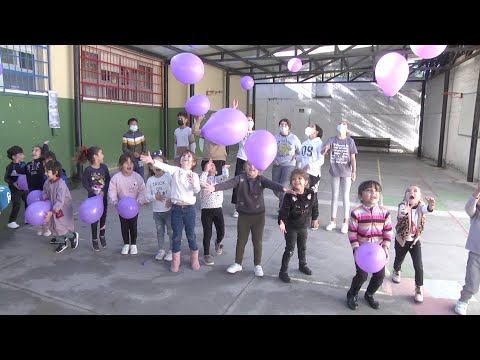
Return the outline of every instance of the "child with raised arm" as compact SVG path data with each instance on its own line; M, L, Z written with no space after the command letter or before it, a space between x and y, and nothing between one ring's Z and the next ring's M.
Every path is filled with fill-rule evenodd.
M93 250L97 252L100 250L99 241L103 249L107 246L105 235L106 228L107 206L107 197L109 185L111 179L108 167L103 163L104 159L104 155L102 149L99 147L93 146L89 148L84 146L75 154L74 161L77 163L84 163L87 159L91 165L85 168L82 177L82 185L87 191L89 198L98 195L102 195L104 208L101 218L96 222L91 224L92 244ZM100 225L99 235L98 233L98 225Z
M215 246L216 254L219 255L222 253L223 244L221 244L225 234L225 229L223 211L222 207L223 201L223 191L211 192L201 189L200 192L201 218L204 235L203 239L204 257L204 261L206 265L214 265L213 256L210 255L210 242L212 235L212 225L215 225L217 237L216 239ZM207 183L207 182L213 185L226 181L229 176L229 165L224 165L222 169L222 174L217 177L217 170L214 162L211 160L206 163L200 178L200 184L201 186Z
M287 271L289 262L294 253L295 247L297 243L299 265L299 270L308 276L312 274L311 269L307 266L306 255L308 232L308 227L318 228L318 202L316 194L313 190L309 188L309 175L304 169L294 169L290 175L290 185L297 195L287 194L285 196L278 217L278 222L280 230L285 236L286 245L278 278L287 283L291 282Z
M424 197L427 201L427 206L422 200L422 196L421 189L416 185L410 185L405 192L403 201L399 204L396 228L395 243L395 258L393 268L392 281L399 284L401 280L401 267L407 253L410 252L415 272L415 289L414 300L419 303L423 302L423 269L420 237L424 230L426 214L433 211L435 204L435 199L431 197Z
M172 203L171 202L171 186L172 178L170 173L164 171L157 167L153 167L150 163L149 168L149 177L146 184L147 190L146 199L152 203L153 217L155 223L157 236L158 247L159 249L155 259L159 261L163 259L167 261L172 261L172 239L171 214ZM152 154L152 160L164 163L167 161L161 150L160 149ZM168 246L165 248L165 231L169 238Z
M226 271L232 274L242 270L242 264L245 247L247 243L250 232L252 233L252 239L254 251L254 257L255 275L261 277L264 275L261 263L263 235L265 223L265 218L264 189L268 188L274 191L281 192L279 191L295 194L294 191L286 188L281 184L272 181L261 175L261 171L257 169L248 160L245 165L246 172L239 175L225 182L214 185L207 183L202 187L209 192L225 190L232 188L237 188L238 199L237 208L239 215L237 225L237 239L235 263L230 266Z
M197 157L191 150L185 150L180 159L180 163L181 167L173 166L152 159L150 154L141 157L141 160L165 171L171 174L172 178L171 193L172 208L171 212L172 226L172 251L173 255L170 270L173 272L179 272L182 231L184 226L191 254L190 259L192 270L198 271L200 267L198 259L198 247L196 242L195 225L196 216L195 207L196 199L195 194L200 191L199 176L193 170L197 163Z
M368 277L368 273L361 269L356 262L355 254L359 247L368 242L374 242L381 246L384 250L388 262L388 252L392 238L392 225L390 213L386 207L378 204L382 190L381 184L373 180L369 180L361 183L358 189L358 196L362 204L353 210L350 217L348 236L353 252L356 269L356 274L352 280L351 286L347 294L347 304L350 309L355 310L359 307L357 300L359 290ZM385 266L380 270L373 274L365 293L365 298L369 305L374 309L379 309L381 304L374 298L374 294L382 284L385 276Z

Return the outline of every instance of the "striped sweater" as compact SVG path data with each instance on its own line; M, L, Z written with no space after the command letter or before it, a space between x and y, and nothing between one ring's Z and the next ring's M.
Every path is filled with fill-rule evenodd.
M146 144L145 137L143 133L139 131L135 132L130 130L123 135L122 142L122 151L127 154L131 154L133 156L134 152L145 155L147 154L147 149Z
M391 216L387 208L379 205L377 205L371 208L363 205L360 205L351 212L348 237L353 250L364 242L374 242L382 246L388 247L389 249L393 234Z

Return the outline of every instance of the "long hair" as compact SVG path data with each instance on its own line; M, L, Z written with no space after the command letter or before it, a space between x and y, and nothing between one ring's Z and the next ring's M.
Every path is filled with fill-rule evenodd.
M78 164L82 164L86 162L87 160L91 163L95 162L94 161L94 155L97 155L98 153L101 149L100 147L94 146L90 147L82 146L74 155L73 159L74 163Z

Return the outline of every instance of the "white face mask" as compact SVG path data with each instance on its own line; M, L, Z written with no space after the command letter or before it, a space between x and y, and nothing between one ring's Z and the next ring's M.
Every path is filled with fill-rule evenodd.
M344 124L339 124L337 127L337 131L342 134L345 134L347 131L347 126Z
M279 129L282 134L288 134L289 130L289 127L287 126L280 126Z
M314 131L312 127L307 127L305 130L305 135L309 137Z
M131 131L136 132L138 130L138 126L136 125L132 125L129 127Z
M248 122L248 129L253 129L254 125L254 121L250 120Z

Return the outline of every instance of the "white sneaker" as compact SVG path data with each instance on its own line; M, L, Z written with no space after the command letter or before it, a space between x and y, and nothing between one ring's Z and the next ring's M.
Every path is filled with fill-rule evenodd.
M163 259L165 256L165 250L162 249L161 251L160 249L155 257L155 260L159 260L159 261Z
M52 235L53 234L49 231L51 230L46 230L42 235L46 237L48 237Z
M42 229L41 229L37 231L37 235L40 236L44 235L43 234L43 233Z
M467 311L468 303L463 302L459 301L457 301L457 302L454 309L455 313L459 314L460 315L466 315L467 313Z
M237 218L239 217L239 213L235 210L232 215L232 217Z
M242 271L242 266L240 264L234 263L234 264L230 266L227 268L227 272L232 274L238 272L238 271Z
M168 252L167 250L165 257L162 259L168 261L172 261L173 255L171 250L169 250Z
M122 248L121 253L123 255L125 255L129 253L130 246L129 244L125 244Z
M401 281L401 271L397 271L393 270L392 279L393 282L396 283L400 283Z
M423 302L423 290L421 286L416 286L414 298L415 301L420 303Z
M137 246L135 245L130 245L130 254L134 255L138 253Z
M346 234L348 233L348 223L343 223L341 229L341 233Z
M262 277L264 276L264 273L262 267L260 265L256 265L255 268L255 276Z
M13 229L17 229L17 228L21 226L19 225L18 225L15 221L13 222L8 223L7 227Z
M332 231L335 227L336 229L336 224L335 222L331 222L326 226L326 230L328 231Z

